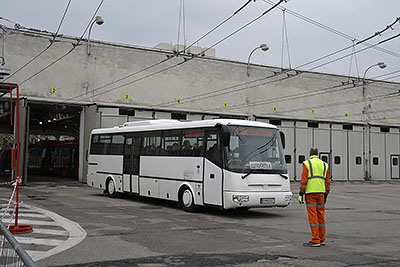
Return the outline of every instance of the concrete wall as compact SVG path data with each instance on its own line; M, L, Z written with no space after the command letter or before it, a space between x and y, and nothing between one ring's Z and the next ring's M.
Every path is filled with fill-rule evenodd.
M384 124L398 124L400 120L400 111L386 107L397 105L398 99L394 97L400 88L398 83L374 82L366 85L366 94L363 102L361 82L342 76L308 72L304 73L292 71L279 75L273 75L281 69L265 66L249 65L250 77L247 76L247 64L205 57L195 58L186 62L183 56L176 57L147 70L142 70L166 59L173 54L159 49L145 49L129 46L101 43L95 41L91 42L91 56L86 55L87 44L84 40L69 54L53 65L32 78L31 76L71 50L76 41L72 38L60 38L51 47L31 64L6 81L20 83L21 94L28 97L36 97L59 101L67 101L89 103L122 104L134 107L145 107L192 111L204 111L218 113L264 116L271 116L320 120L358 122L363 121L363 112L368 115L371 123ZM27 33L10 29L5 36L5 54L6 62L12 73L48 46L51 36L34 33ZM113 82L124 77L130 77L117 82ZM181 103L177 104L175 99L181 99Z

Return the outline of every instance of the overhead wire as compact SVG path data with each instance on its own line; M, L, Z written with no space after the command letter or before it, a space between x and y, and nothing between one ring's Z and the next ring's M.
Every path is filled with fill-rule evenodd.
M310 69L308 71L314 70L315 69L332 63L345 58L353 54L353 53L342 56L338 58L324 63ZM248 103L244 104L236 105L229 107L230 109L245 106L255 106L260 105L265 103L263 102L265 101L261 100L256 103ZM374 44L376 45L389 41L400 36L400 34L393 36L379 42L380 43ZM370 46L354 52L355 55L356 54L360 52L364 51L373 47L375 45L372 45ZM288 78L294 77L299 75L302 73L296 73L296 75L290 76ZM270 100L265 100L268 101Z
M46 66L30 76L21 82L19 82L19 85L21 85L28 81L49 68L55 64L60 61L74 51L77 46L79 45L82 40L95 16L96 16L98 11L101 7L104 1L105 0L101 0L94 13L85 29L82 34L80 38L78 39L76 44L73 44L73 47L67 52L63 55L58 58Z
M335 29L324 24L316 21L310 18L300 14L292 10L288 9L285 8L287 13L316 26L342 37L351 41L355 40L356 41L360 41L358 39L347 34ZM394 52L380 47L375 47L374 49L378 50L387 54L400 58L400 54ZM274 4L274 2L270 0L261 0L267 4L272 5ZM365 41L361 40L361 44L365 42L365 45L371 45ZM281 7L277 7L282 10L284 9Z
M213 48L224 41L236 34L242 30L255 22L260 19L275 8L280 4L286 0L280 0L276 5L263 12L263 13L254 19L242 26L225 37L221 39L215 43L211 46L203 50L199 53L198 54L191 57L192 58L187 58L183 61L175 65L170 66L156 72L149 74L145 76L115 87L109 89L103 92L80 99L83 101L92 97L108 93L121 87L122 86L124 86L135 83L156 75L163 72L179 66L183 64L188 62L194 58L196 58L207 51Z
M400 95L400 90L393 88L389 88L392 90L396 90L396 92L382 94L382 95L373 96L365 98L358 98L349 100L334 102L332 102L328 104L327 103L316 105L312 105L305 107L300 108L296 108L275 112L272 114L287 113L296 112L306 110L324 108L335 107L345 105L354 104L362 102L371 101L375 101L384 99L389 98ZM364 85L365 84L361 83L360 84L351 86L349 87L342 88L342 91L359 87L364 86ZM378 81L374 81L370 83L375 83ZM400 75L398 75L394 77L400 77ZM269 115L273 115L271 114L269 113ZM330 93L332 92L327 92Z
M345 51L353 47L352 45L346 47L313 60L306 63L300 65L291 70L290 69L275 73L266 77L246 82L239 84L226 87L221 89L203 93L187 97L181 98L181 100L185 100L185 103L188 103L197 101L202 100L209 97L217 95L223 95L229 93L236 92L268 84L264 82L258 85L253 85L246 87L242 89L237 89L232 91L228 91L231 89L252 84L259 82L264 81L268 79L273 78L279 75L288 74L288 72L299 69L322 60L330 57ZM357 42L356 45L363 44L361 43L373 38L390 29L387 25L383 30L376 32L372 35L362 40ZM168 101L155 105L157 106L161 106L165 107L173 105L177 105L175 101ZM390 25L393 25L398 22L400 18L396 18L396 20ZM293 75L288 78L295 77L300 74L296 70L296 75ZM335 61L325 63L320 66L323 66L327 65ZM371 48L374 46L370 46L363 50L364 51ZM287 78L284 78L285 81Z
M268 104L269 103L274 103L293 100L298 100L304 98L325 94L335 93L346 90L353 89L361 85L357 85L356 81L351 82L347 81L340 84L321 89L321 88L305 92L300 92L300 93L281 96L274 98L265 99L250 103L234 105L231 106L227 109L239 108L251 106L251 107ZM399 70L382 75L376 77L383 77L400 72ZM398 89L392 88L386 88L389 90L396 90ZM390 79L398 77L396 76L390 77ZM348 85L351 87L343 87ZM283 79L291 78L287 77ZM217 111L222 108L218 108ZM387 78L382 81L389 79ZM375 83L376 81L370 82Z
M93 93L104 88L120 82L131 77L160 65L174 58L175 57L171 56L161 61L144 68L113 81L110 82L99 87L97 87L89 91L76 96L74 96L66 100L66 101L70 101L81 97L86 95L90 93ZM190 48L210 34L230 20L247 6L252 0L248 0L248 1L228 17L199 38L190 44L186 49ZM174 56L178 56L182 54L183 50L176 52ZM93 95L89 96L92 97Z
M3 20L11 23L15 25L17 24L20 25L18 23L9 19L2 17L0 17L0 20Z
M61 27L64 21L66 15L71 3L71 0L69 0L65 9L63 15L56 31L54 35L52 40L50 40L50 44L44 49L31 59L8 76L6 78L4 81L8 80L10 78L26 67L38 58L48 50L55 42Z

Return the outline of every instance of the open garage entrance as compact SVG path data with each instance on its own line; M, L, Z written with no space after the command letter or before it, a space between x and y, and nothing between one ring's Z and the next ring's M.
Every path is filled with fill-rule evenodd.
M56 183L58 178L60 180L70 178L68 179L78 180L79 160L79 133L80 115L81 107L62 104L48 103L31 102L28 104L30 117L29 122L29 156L27 169L31 180L51 180Z
M79 131L81 106L75 105L68 105L64 104L34 101L29 101L25 98L21 98L20 103L20 125L21 151L21 158L23 181L24 185L28 182L44 182L49 181L57 183L58 181L62 182L67 179L72 181L78 180L79 158ZM0 145L1 149L0 156L0 181L10 181L12 175L11 158L11 149L15 141L14 127L10 123L10 119L11 109L16 110L16 102L14 98L12 106L9 98L0 98Z

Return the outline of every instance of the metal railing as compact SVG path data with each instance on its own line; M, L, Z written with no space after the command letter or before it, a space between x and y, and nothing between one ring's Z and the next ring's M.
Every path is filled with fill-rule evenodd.
M9 231L0 219L0 266L11 267L27 266L28 267L35 267L37 266L30 256L27 253L19 244L12 234Z

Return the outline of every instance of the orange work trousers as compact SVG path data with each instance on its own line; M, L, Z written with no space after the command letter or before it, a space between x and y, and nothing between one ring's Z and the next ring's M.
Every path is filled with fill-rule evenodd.
M325 197L324 193L313 193L309 194L307 193L305 197L310 227L312 235L311 242L318 244L325 242L325 235L326 231L325 226L325 220L324 216L325 208Z

